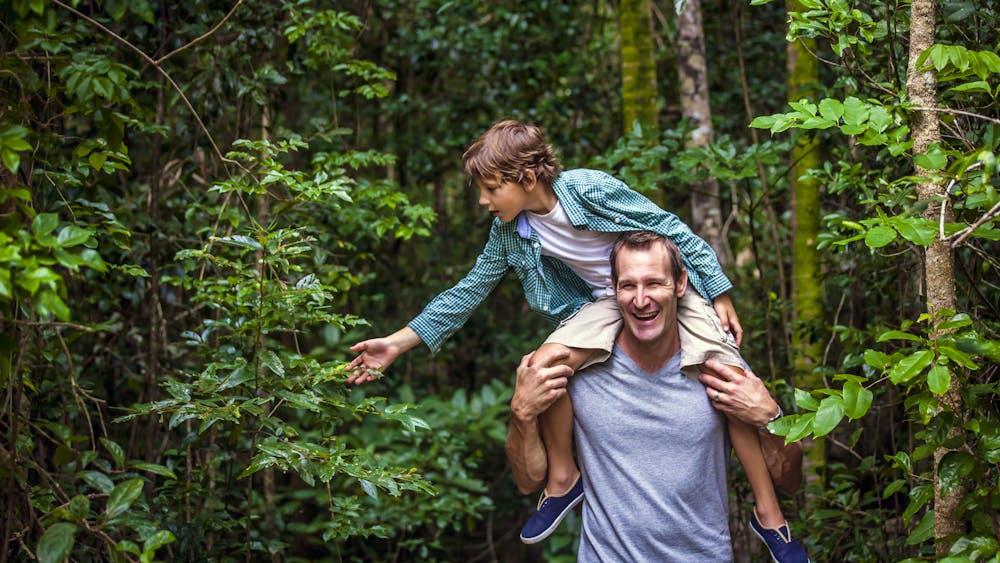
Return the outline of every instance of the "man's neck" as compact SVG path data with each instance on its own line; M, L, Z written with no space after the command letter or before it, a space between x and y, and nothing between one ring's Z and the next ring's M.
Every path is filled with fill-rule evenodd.
M676 329L666 334L655 342L639 342L632 338L624 330L620 333L616 343L635 363L647 373L652 374L660 370L680 349L680 343L679 334Z

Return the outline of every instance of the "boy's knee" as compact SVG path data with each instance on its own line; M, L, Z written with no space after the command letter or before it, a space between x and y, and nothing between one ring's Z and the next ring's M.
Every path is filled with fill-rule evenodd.
M531 359L530 365L566 365L572 353L572 349L562 344L554 343L545 343L534 352Z

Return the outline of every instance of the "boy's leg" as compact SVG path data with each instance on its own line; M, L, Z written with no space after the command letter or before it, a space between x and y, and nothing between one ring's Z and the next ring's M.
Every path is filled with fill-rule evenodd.
M786 523L772 481L768 472L761 448L759 436L756 428L732 417L728 417L728 431L734 449L738 458L744 469L753 492L758 518L765 527L776 528Z
M561 496L573 486L579 475L573 454L573 416L572 403L567 393L540 416L540 427L548 458L548 474L545 492L554 496ZM566 358L555 363L570 366L575 371L592 355L593 351L570 348L560 344L545 343L535 352L531 360L533 364L537 362L547 363L550 358L564 354Z

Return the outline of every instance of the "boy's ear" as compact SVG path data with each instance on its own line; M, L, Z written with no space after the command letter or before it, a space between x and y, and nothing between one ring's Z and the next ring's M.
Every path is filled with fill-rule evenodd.
M527 192L531 192L537 185L537 179L533 170L529 169L524 171L523 178L521 185L522 189Z

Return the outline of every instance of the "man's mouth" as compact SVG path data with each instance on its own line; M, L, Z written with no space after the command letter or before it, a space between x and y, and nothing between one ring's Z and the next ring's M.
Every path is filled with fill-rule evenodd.
M633 313L633 316L639 320L650 320L654 318L658 315L659 311L652 311L654 312L642 313Z

